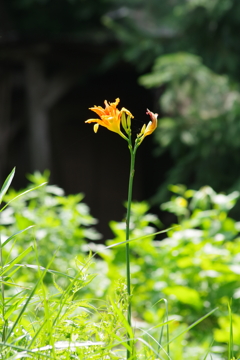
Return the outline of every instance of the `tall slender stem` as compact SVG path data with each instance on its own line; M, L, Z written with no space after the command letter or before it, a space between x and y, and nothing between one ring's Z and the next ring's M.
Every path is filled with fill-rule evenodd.
M4 283L4 279L2 275L1 280L1 293L2 311L2 317L4 322L3 327L2 335L2 339L3 343L5 341L6 331L7 324L5 318L5 304ZM3 268L3 260L2 245L1 228L0 231L0 266L2 270ZM1 218L1 214L0 212L0 216Z
M126 240L129 240L130 232L130 226L131 210L132 196L133 182L135 169L134 168L135 164L136 146L134 149L132 148L131 139L129 139L129 147L131 159L130 162L130 172L129 176L128 195L127 207L126 226ZM130 249L128 241L126 244L126 267L127 289L128 295L129 297L128 304L127 319L130 326L131 326L131 281L130 260ZM127 351L127 359L129 359L131 355L129 351Z

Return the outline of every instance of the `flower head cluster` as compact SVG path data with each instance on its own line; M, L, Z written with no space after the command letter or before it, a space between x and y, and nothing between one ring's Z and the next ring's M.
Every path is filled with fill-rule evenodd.
M104 102L105 108L98 106L91 107L90 110L94 111L101 119L89 119L84 122L89 123L94 123L94 130L95 134L98 131L99 125L106 127L109 130L117 133L126 140L129 141L129 137L131 136L131 118L134 118L130 111L123 107L120 111L117 107L121 99L117 98L114 103L109 103L105 100ZM147 109L147 113L150 117L150 121L147 125L143 125L141 132L137 136L136 143L138 147L146 136L151 134L157 127L157 118L158 114L153 113ZM121 126L126 132L127 136L121 131Z

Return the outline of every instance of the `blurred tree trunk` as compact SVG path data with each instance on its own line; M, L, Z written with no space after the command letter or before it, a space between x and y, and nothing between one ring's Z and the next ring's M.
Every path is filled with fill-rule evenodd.
M42 171L47 168L50 169L52 160L51 155L51 142L49 130L49 110L70 88L78 79L74 71L59 73L50 79L46 78L44 65L44 61L36 57L28 57L25 62L26 66L26 83L28 99L27 104L28 104L29 124L29 141L31 169L32 171L37 170Z
M43 65L41 61L30 57L26 62L26 73L27 85L26 83L28 99L27 103L28 105L29 126L28 124L29 134L29 144L30 154L31 170L38 170L42 171L47 168L50 168L51 158L51 150L48 126L48 108L43 102L44 95L47 89L47 85L45 79Z
M11 123L10 119L11 99L11 77L10 73L6 67L2 66L0 69L0 76L1 80L0 85L0 187L2 186L4 179L4 175L6 167L7 159L8 147L11 134Z

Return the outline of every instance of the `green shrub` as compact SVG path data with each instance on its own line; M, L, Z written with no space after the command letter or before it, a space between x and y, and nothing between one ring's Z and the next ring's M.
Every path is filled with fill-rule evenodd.
M171 161L171 167L166 175L165 181L161 185L157 196L153 200L162 202L166 200L166 188L168 184L176 183L184 183L189 187L197 189L207 183L217 191L232 191L239 188L240 180L238 171L240 164L239 153L240 145L239 141L240 131L239 115L240 111L240 97L239 86L226 76L216 74L202 63L201 57L188 53L179 52L160 56L156 59L151 72L140 77L140 84L148 88L155 88L157 98L161 116L159 120L158 128L154 135L157 146L155 151L158 156L166 151ZM159 158L159 167L161 167L164 158Z
M165 309L159 300L167 297L170 315L189 325L217 306L219 308L193 331L194 341L210 341L214 337L215 341L226 342L229 332L225 326L230 323L227 319L228 313L228 305L232 298L233 324L233 329L237 337L239 325L238 319L239 309L240 285L239 271L240 261L239 253L240 249L240 223L232 219L228 214L235 204L240 195L237 191L228 195L218 194L211 188L206 186L198 191L188 190L183 186L171 186L170 188L175 194L170 201L162 205L162 209L173 213L178 219L178 224L173 224L173 228L168 231L168 237L163 240L154 239L153 235L146 239L132 241L131 246L132 281L134 285L132 302L136 317L147 323L155 324L164 317ZM149 233L154 232L154 228L149 225L158 223L156 217L146 213L148 207L143 203L133 205L133 227L132 238ZM113 281L125 274L122 264L124 253L123 247L119 246L107 254L103 252L102 256L108 264L107 276ZM109 241L109 245L124 240L124 223L120 224L113 222L109 224L115 235L115 239ZM218 347L219 351L224 348Z
M4 358L14 359L28 357L41 359L50 356L54 359L67 359L79 357L83 359L123 359L126 353L127 338L132 338L137 344L136 359L170 359L161 349L161 344L167 344L170 332L170 358L175 360L226 359L227 353L226 343L233 344L228 360L240 349L239 338L239 311L240 283L239 276L240 224L228 215L239 197L239 192L234 192L228 195L218 194L211 188L206 186L198 191L189 190L183 185L169 187L174 194L169 202L162 205L162 209L174 214L178 220L167 233L167 238L161 240L154 233L162 224L156 216L148 213L149 207L146 202L132 204L131 229L131 266L133 290L132 301L134 334L129 328L125 316L128 302L125 280L125 224L112 221L110 225L115 237L107 242L108 247L93 242L87 243L86 238L96 239L98 233L91 227L96 223L78 195L64 196L62 190L54 186L40 187L32 191L25 190L25 196L19 197L1 212L2 252L0 278L2 286L0 301L0 347ZM30 177L35 187L46 181L46 175L36 174ZM4 197L4 201L11 201L21 193L12 190ZM98 254L93 263L91 251ZM231 304L231 318L229 314L229 304ZM198 320L204 316L204 323ZM212 355L207 357L208 350ZM191 326L196 321L196 327ZM28 226L35 225L35 229Z
M39 262L42 266L46 266L55 253L55 259L52 267L57 270L65 271L69 265L69 262L78 255L83 256L82 247L86 244L86 240L98 240L102 236L93 228L97 221L90 214L88 206L82 201L84 197L83 194L70 195L66 196L61 188L54 185L46 185L28 193L14 201L1 213L1 231L3 240L9 236L33 224L34 226L31 231L25 232L17 237L14 243L7 244L5 248L5 252L10 254L10 259L19 254L30 245L37 244L37 249ZM44 174L37 173L27 176L32 183L25 189L18 192L11 188L4 199L7 203L23 192L44 182L48 181L49 173L45 172ZM35 263L35 253L28 259L29 263Z

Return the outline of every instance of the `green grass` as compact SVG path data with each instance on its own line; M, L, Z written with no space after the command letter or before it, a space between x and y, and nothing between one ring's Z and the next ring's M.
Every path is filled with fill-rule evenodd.
M129 346L134 346L133 359L172 359L169 348L170 344L183 337L191 327L185 328L172 339L162 335L160 341L154 337L155 333L160 333L163 328L168 326L173 320L167 320L154 327L145 329L140 326L130 327L126 318L128 299L125 283L119 283L115 298L107 300L99 299L86 300L81 297L81 290L89 285L89 275L91 280L93 276L88 274L90 263L88 258L84 264L78 264L75 276L71 277L65 274L52 275L55 291L49 289L44 282L44 277L50 269L38 269L38 281L29 289L23 289L19 290L18 286L8 288L5 279L3 285L7 287L4 300L2 298L1 306L4 310L1 325L2 340L0 343L2 359L17 359L22 358L45 359L123 359ZM63 277L65 284L64 288L59 285ZM16 271L11 281L18 278Z
M33 186L17 194L12 190L7 193L13 177L13 171L3 185L0 196L8 205L1 209L1 257L0 276L1 284L0 307L0 359L118 359L124 360L130 353L133 360L212 360L229 360L238 359L240 318L238 312L239 275L237 271L240 245L238 223L227 215L235 200L233 196L219 197L214 193L204 201L204 192L182 190L181 199L174 198L165 206L180 214L179 225L169 229L166 240L158 241L166 230L155 231L161 225L156 216L148 213L148 205L144 203L132 203L130 255L132 290L131 294L132 310L132 327L127 320L129 297L125 280L125 239L124 224L111 222L114 238L108 241L106 246L93 242L86 242L86 233L93 239L96 233L93 228L94 220L82 202L82 198L73 196L65 197L59 190L41 186L40 175L32 176ZM76 240L73 252L72 237ZM61 219L56 227L55 218ZM66 215L69 223L64 223Z

